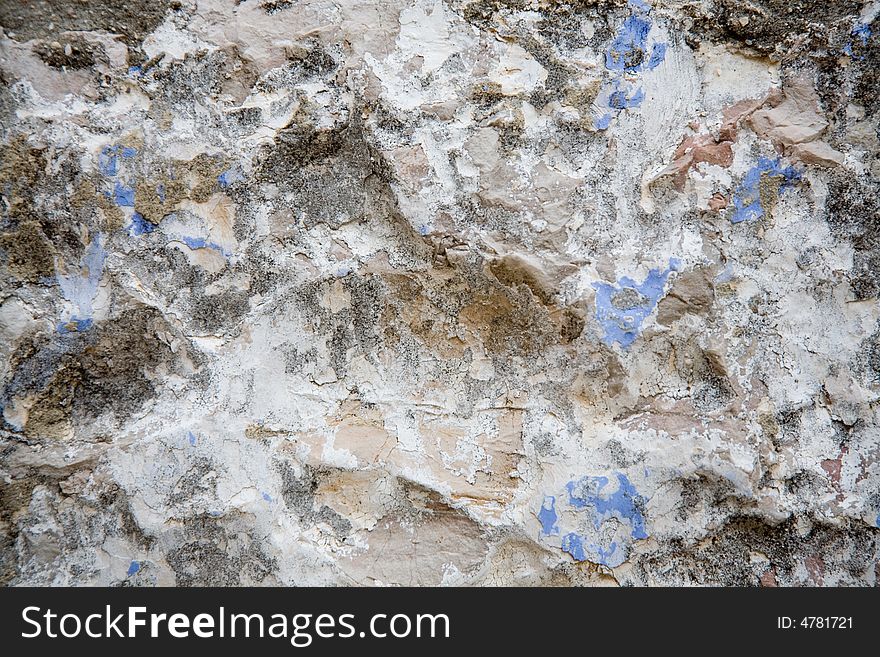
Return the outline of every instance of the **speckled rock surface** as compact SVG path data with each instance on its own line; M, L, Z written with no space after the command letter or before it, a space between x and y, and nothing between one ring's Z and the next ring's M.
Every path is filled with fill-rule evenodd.
M628 0L201 0L144 2L2 1L0 5L0 411L0 581L10 585L876 585L880 579L880 303L880 3L855 0Z

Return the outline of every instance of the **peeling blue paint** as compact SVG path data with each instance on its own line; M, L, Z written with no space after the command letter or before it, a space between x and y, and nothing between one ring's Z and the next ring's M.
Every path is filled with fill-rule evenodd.
M733 277L734 272L732 263L728 263L722 271L713 279L716 284L721 284L729 282Z
M851 35L858 38L861 42L862 47L867 46L869 40L873 33L869 24L857 21L851 30ZM853 41L848 41L842 49L845 54L852 57L853 55ZM860 60L864 60L865 56L863 55L858 58Z
M872 32L871 28L869 24L859 22L852 30L852 35L859 37L861 41L863 46L867 45L868 40L872 36Z
M641 0L630 0L629 5L633 13L625 19L619 31L605 52L605 67L612 74L612 79L599 94L596 103L597 108L606 107L614 111L601 113L594 120L595 130L604 130L609 127L612 119L623 110L636 108L641 105L645 98L645 92L638 83L638 76L646 71L653 70L666 59L667 44L658 42L649 46L649 36L652 26L649 16L652 6Z
M218 183L221 188L225 189L242 178L243 176L242 172L238 167L233 167L221 173L218 177Z
M235 182L239 177L235 169L227 169L217 177L217 183L221 188L225 189Z
M137 573L141 568L141 564L137 561L132 561L128 569L127 574L129 577Z
M542 527L542 534L546 536L555 535L559 533L559 528L557 524L558 518L555 506L556 500L555 496L545 496L541 509L537 515Z
M619 554L617 550L618 546L616 542L612 541L609 548L607 550L598 545L591 545L592 548L596 556L598 563L611 567L619 566L626 559L626 555L621 551Z
M587 542L586 538L576 533L572 532L563 537L561 548L568 553L577 561L589 561L611 567L615 567L624 562L625 556L622 552L618 554L616 541L612 541L607 550L601 546Z
M182 238L183 243L193 250L206 248L214 250L226 257L231 255L222 248L222 247L214 242L208 242L205 238L197 237L191 237L187 236Z
M633 72L641 70L644 62L644 52L646 48L648 35L651 26L649 21L644 18L633 15L625 19L620 31L611 44L606 52L605 63L607 69L615 71L622 71Z
M650 70L654 69L662 63L665 59L667 47L667 44L663 43L656 43L653 47L651 55L647 64L647 68Z
M609 107L619 110L634 108L639 106L644 101L644 92L642 88L631 89L625 89L617 88L610 94L608 102Z
M587 561L587 554L584 545L584 538L573 532L565 535L562 539L562 549L573 557L577 561Z
M93 306L103 274L103 268L106 256L106 252L103 247L101 234L96 234L86 249L77 266L66 273L56 272L56 278L64 298L74 306L74 311L71 318L62 322L67 332L71 330L71 322L73 322L76 330L84 330L90 327L93 313Z
M132 184L124 181L124 177L120 175L122 161L137 157L138 152L136 148L119 144L105 146L101 151L98 157L98 167L102 174L115 179L112 192L106 190L103 194L120 208L132 208L128 230L130 236L137 236L151 232L156 227L151 223L146 221L140 213L134 212L136 192ZM156 190L164 203L164 187L160 184Z
M134 189L117 181L114 186L113 199L116 204L121 207L133 207L135 193Z
M195 435L190 431L187 434L188 441L191 446L195 446L197 442L197 439Z
M595 529L599 529L602 523L611 518L615 518L629 525L632 539L640 540L648 537L645 527L645 520L639 507L644 501L626 475L622 473L617 473L618 487L613 493L605 492L610 480L606 477L585 477L579 480L570 482L566 485L570 504L579 509L591 508L595 511L593 517Z
M671 258L667 270L651 269L643 282L639 283L628 277L621 278L616 285L603 282L596 282L592 284L596 291L596 318L603 328L605 334L603 340L609 346L616 342L622 347L627 348L634 342L640 331L643 323L654 311L659 300L664 295L666 282L671 272L680 270L681 262L676 258Z
M116 144L103 147L98 157L98 168L102 174L109 177L114 177L119 173L120 157L127 159L131 159L137 155L137 149L130 147Z
M270 503L273 501L272 497L267 493L266 492L262 492L262 499Z
M133 212L129 229L129 233L133 236L138 236L150 233L154 231L156 227L154 224L146 220L139 212Z
M586 476L569 481L566 485L566 497L560 500L551 495L545 495L538 517L541 525L540 536L552 545L558 540L559 547L577 561L589 561L615 568L627 559L632 542L645 539L649 536L643 511L646 500L637 490L626 474L617 471L612 476ZM561 534L561 539L554 539Z
M757 164L748 171L734 193L730 218L732 223L738 223L748 220L761 218L765 213L761 198L761 180L766 177L775 177L782 178L780 189L780 193L791 187L801 178L801 174L792 166L782 168L779 158L773 159L765 157L760 157Z
M106 146L101 151L98 157L98 167L102 174L106 176L113 176L117 175L119 168L119 158L117 154L118 148L114 146Z
M67 334L77 332L84 332L91 328L93 324L93 320L89 318L85 319L79 319L73 316L69 321L58 323L56 327L57 332L61 334Z
M182 241L191 249L199 249L208 247L207 241L203 238L188 237L184 237Z

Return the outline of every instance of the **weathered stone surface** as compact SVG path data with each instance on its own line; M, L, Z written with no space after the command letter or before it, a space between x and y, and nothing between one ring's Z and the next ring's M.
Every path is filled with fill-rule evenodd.
M102 2L0 2L0 578L4 584L267 585L876 585L880 551L880 164L877 1L603 0L383 0Z

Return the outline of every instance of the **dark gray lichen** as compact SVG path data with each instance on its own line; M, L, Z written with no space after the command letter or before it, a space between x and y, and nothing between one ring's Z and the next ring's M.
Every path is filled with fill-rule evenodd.
M180 9L181 3L176 0L157 0L147 3L120 3L113 0L91 0L87 3L73 2L69 0L35 0L27 2L3 1L0 5L0 23L8 33L13 33L15 38L23 41L34 38L53 37L58 31L103 31L122 35L124 41L131 45L137 45L160 24L169 9Z

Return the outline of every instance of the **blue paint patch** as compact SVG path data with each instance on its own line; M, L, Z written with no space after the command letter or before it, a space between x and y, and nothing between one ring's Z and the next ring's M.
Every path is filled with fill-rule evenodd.
M135 202L135 188L118 180L122 161L131 159L137 156L138 150L133 147L116 144L105 146L98 155L98 168L103 175L112 178L116 178L112 192L104 191L104 195L119 207L128 208L134 208ZM131 235L139 235L152 231L151 224L145 221L139 213L134 213L128 230Z
M113 176L117 175L119 168L119 158L117 154L118 147L114 146L106 146L101 151L98 157L98 167L102 174L106 176Z
M598 130L603 130L607 129L610 125L613 116L609 113L605 113L604 115L595 121L595 128Z
M56 329L59 334L67 334L77 332L83 332L89 329L93 326L93 319L80 319L73 317L69 321L58 323Z
M652 25L649 17L651 6L642 0L630 0L629 5L633 13L625 19L619 31L605 52L605 67L611 74L612 79L599 94L596 102L598 107L606 106L613 111L605 113L594 119L595 130L604 130L609 127L612 119L622 111L639 107L645 99L645 92L638 84L638 78L641 73L655 69L665 60L667 48L666 43L655 43L649 46L649 36Z
M137 561L132 561L129 567L127 572L127 576L131 576L137 573L141 568L141 564Z
M587 554L584 545L584 538L575 533L567 533L562 539L561 549L568 553L577 561L583 561L587 560Z
M219 517L223 514L221 513L223 512L214 510L215 511L210 511L209 514L212 517Z
M134 189L128 186L124 185L118 181L116 181L113 194L113 199L116 204L121 207L134 207L134 201L135 193Z
M651 56L648 61L647 66L648 70L652 70L661 64L665 59L667 47L667 44L663 43L656 43L653 47Z
M618 87L609 95L608 105L613 109L621 110L634 108L640 106L644 99L644 91L640 88L624 90Z
M715 277L714 282L717 284L721 284L726 283L732 280L734 274L733 265L730 263L728 263L723 271L721 272Z
M621 564L626 558L624 554L618 555L617 552L617 543L613 540L608 549L605 549L600 546L592 545L592 547L596 555L598 563L611 567L615 567Z
M243 176L241 170L236 167L233 167L221 173L218 177L218 183L221 188L225 189L242 178Z
M140 75L142 71L142 67L140 66L130 66L128 70L128 75L136 77Z
M65 273L56 272L56 278L64 298L74 306L74 312L70 321L81 322L91 321L93 313L93 306L103 274L103 268L106 257L106 252L102 245L102 239L100 234L96 234L86 249L77 267Z
M182 237L182 240L189 248L194 250L206 248L217 251L228 258L230 254L225 251L221 246L213 242L209 242L205 238L197 237L187 237Z
M665 286L671 272L678 271L681 265L679 259L671 258L669 266L666 270L651 269L643 282L639 283L628 277L621 278L616 285L603 282L592 283L596 293L596 318L604 330L604 342L610 346L616 342L622 347L629 347L636 339L644 322L654 311L658 302L665 292Z
M613 540L607 550L601 546L588 542L586 538L576 533L572 532L563 537L561 546L563 550L568 553L577 561L585 561L589 560L593 562L611 567L616 567L625 560L625 556L617 554L618 544Z
M853 36L859 37L861 41L863 46L867 45L868 40L872 35L872 31L869 24L858 22L851 32Z
M611 476L586 476L566 483L566 498L562 501L553 496L545 495L538 517L541 524L540 536L552 544L559 539L559 547L577 561L588 561L616 568L627 559L632 542L645 539L649 536L643 511L646 500L637 490L626 474L618 472ZM561 535L561 539L546 538Z
M425 236L428 235L429 231L429 227L425 225L423 225L418 228L418 231L421 236Z
M183 241L189 248L194 249L208 248L208 242L204 238L184 237Z
M566 486L569 496L569 502L573 507L581 509L592 508L594 512L593 517L595 528L599 529L602 523L611 518L615 518L630 526L630 534L633 539L640 540L648 537L645 527L645 520L639 507L645 501L625 474L617 473L617 490L610 493L606 491L610 480L605 476L593 477L585 477L579 480L569 482Z
M124 159L131 159L137 155L137 149L132 147L119 145L104 146L98 156L98 168L103 175L110 177L114 177L119 173L120 161L120 157Z
M197 443L197 438L191 431L187 433L188 443L189 441L190 446L195 446Z
M555 535L559 534L559 528L557 523L558 517L555 506L556 500L555 496L545 496L541 509L538 514L538 518L542 528L542 534L546 536Z
M133 236L138 236L151 233L155 230L156 226L152 223L148 221L138 212L134 212L131 218L131 223L129 229L130 234Z
M732 223L738 223L763 217L765 212L761 199L761 183L763 178L768 177L781 178L780 193L791 187L801 178L801 174L792 166L781 167L779 158L774 159L760 157L757 164L748 171L733 195L732 212L730 219Z
M612 42L606 52L605 63L607 69L614 71L636 72L640 70L645 60L645 50L651 25L647 19L637 16L630 16L624 20L621 30Z
M266 492L262 492L262 499L270 503L273 501L271 496L267 493Z
M857 21L851 30L851 35L858 38L861 42L862 47L866 47L870 38L873 34L869 24ZM853 56L853 45L852 41L848 41L844 46L842 50L845 54L851 57ZM864 60L866 56L862 55L857 58L860 60Z

